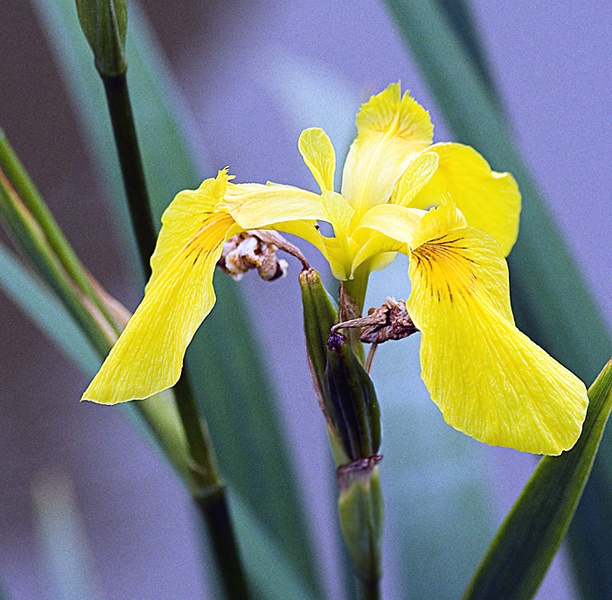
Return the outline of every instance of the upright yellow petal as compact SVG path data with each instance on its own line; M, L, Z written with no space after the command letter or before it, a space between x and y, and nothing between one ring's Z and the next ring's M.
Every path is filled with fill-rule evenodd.
M432 178L438 167L439 158L437 153L426 151L416 155L410 162L395 186L390 203L396 204L408 207L412 205L414 199Z
M388 201L397 181L414 155L429 145L433 135L433 129L428 112L406 93L402 97L399 84L392 84L380 94L374 96L363 105L357 116L358 134L349 151L343 170L342 194L356 211L357 220L371 207Z
M216 264L227 236L236 223L229 215L222 213L208 215L201 224L197 235L175 255L147 289L143 300L92 382L83 395L83 399L106 404L113 404L134 399L146 398L174 385L180 376L185 351L197 329L214 305L215 297L212 281Z
M412 292L407 304L410 314L421 333L421 360L422 376L434 402L439 406L446 421L455 428L487 444L504 446L538 454L556 455L572 447L580 434L588 402L584 384L517 329L509 318L508 278L507 269L497 243L486 234L472 227L447 227L460 222L452 214L452 206L427 212L420 223L410 259L410 274Z
M353 259L352 268L353 273L361 266L369 267L370 271L384 268L394 260L397 252L406 253L407 242L413 239L415 228L425 211L417 209L410 209L397 204L384 204L372 207L361 219L359 225L351 237L354 244L359 247ZM368 266L363 264L369 260ZM381 259L376 258L380 253Z
M437 153L439 157L438 169L428 183L409 205L420 208L440 204L440 197L447 192L466 218L469 224L489 234L498 241L505 256L509 254L517 238L521 205L521 197L515 179L508 173L493 172L486 160L471 147L455 143L441 143L429 147L427 153Z
M311 128L303 131L299 139L298 144L299 150L306 164L312 173L320 188L322 193L328 191L333 191L334 187L334 177L336 162L335 154L333 146L327 134L321 128Z

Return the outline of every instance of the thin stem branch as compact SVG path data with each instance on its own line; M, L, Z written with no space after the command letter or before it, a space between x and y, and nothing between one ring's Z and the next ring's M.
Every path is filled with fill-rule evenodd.
M193 499L208 529L217 566L221 574L227 596L233 600L243 600L249 597L246 581L229 513L224 487L214 459L214 454L206 426L198 412L187 370L183 369L181 377L175 386L177 407L185 432L192 462L191 471L196 484ZM156 244L156 230L151 210L130 100L126 75L104 78L103 80L133 226L143 268L147 277L151 274L150 259Z

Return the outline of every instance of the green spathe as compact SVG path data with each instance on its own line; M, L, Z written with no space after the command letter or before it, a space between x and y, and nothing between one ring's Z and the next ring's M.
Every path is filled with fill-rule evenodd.
M343 536L355 565L363 582L375 585L381 576L381 546L384 518L384 506L382 490L380 480L380 472L378 466L366 465L363 471L358 474L352 471L346 485L341 491L338 502L339 516Z
M125 48L128 15L127 10L127 0L75 0L80 23L88 42L94 53L95 65L101 77L113 77L125 74L127 67Z

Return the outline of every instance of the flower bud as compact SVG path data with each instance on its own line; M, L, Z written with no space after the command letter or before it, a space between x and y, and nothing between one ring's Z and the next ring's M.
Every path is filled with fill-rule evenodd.
M379 452L381 433L379 406L372 381L344 336L338 333L330 336L331 330L337 319L337 312L315 269L305 269L300 274L304 315L304 321L308 358L313 380L319 401L334 440L346 456L340 464L370 457Z
M127 0L76 0L77 12L82 29L88 42L94 53L95 65L101 77L113 77L125 74L127 67L125 52L127 24Z
M335 425L347 456L353 461L375 455L380 447L381 436L380 411L374 387L370 377L353 351L348 341L342 334L334 333L329 336L328 343L327 362L323 382L323 394L327 409Z

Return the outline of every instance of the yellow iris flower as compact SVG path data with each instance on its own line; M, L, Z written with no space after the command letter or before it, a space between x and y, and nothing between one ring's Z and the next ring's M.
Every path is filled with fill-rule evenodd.
M494 172L473 148L454 143L432 144L433 128L428 113L395 83L363 105L357 116L358 134L349 151L343 171L341 193L334 192L335 154L330 140L321 129L306 129L299 138L299 149L320 188L320 194L283 184L233 184L225 169L196 189L179 193L164 214L158 244L151 260L152 274L142 302L82 398L108 404L146 398L175 384L180 375L185 351L194 334L215 303L213 274L226 240L242 231L269 229L294 234L315 245L327 259L334 275L362 308L369 272L387 266L400 251L410 257L409 276L413 288L406 307L421 333L420 357L423 381L448 424L485 443L553 456L573 446L580 433L588 402L584 384L517 329L511 312L506 257L517 238L521 196L511 174ZM332 224L333 236L324 236L316 225L320 220Z

